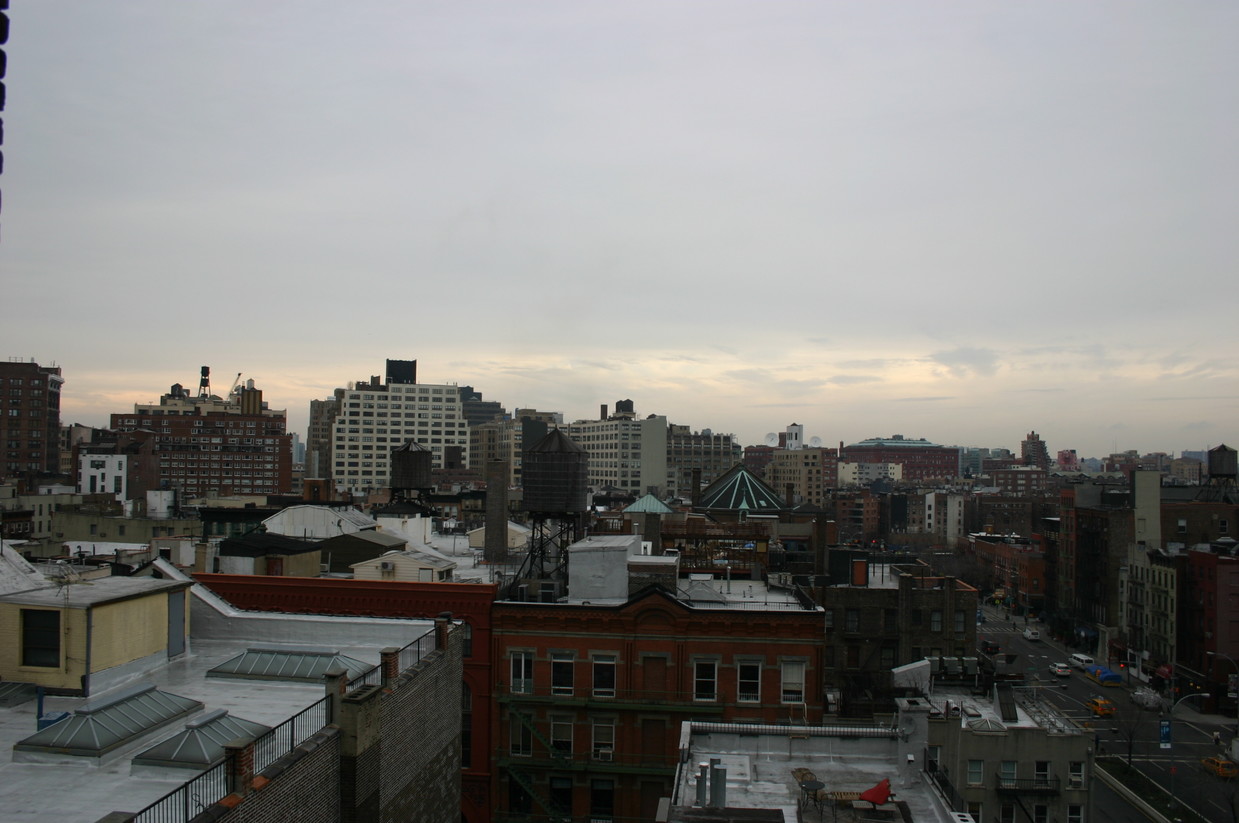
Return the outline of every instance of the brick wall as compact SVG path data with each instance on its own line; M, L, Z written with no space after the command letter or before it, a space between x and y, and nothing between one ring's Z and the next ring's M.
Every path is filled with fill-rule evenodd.
M340 819L340 783L341 735L339 730L329 726L309 738L293 752L277 761L254 780L254 789L237 805L229 809L226 803L218 803L194 819L193 823L282 823L295 820L299 823L337 823Z
M397 679L381 704L382 741L381 762L381 823L401 823L412 820L459 823L461 811L460 738L463 629L457 628L448 634L446 648L431 655L420 664Z

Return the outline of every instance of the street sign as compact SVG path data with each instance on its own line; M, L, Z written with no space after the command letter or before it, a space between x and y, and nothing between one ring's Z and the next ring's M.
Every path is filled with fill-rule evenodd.
M1160 722L1160 748L1165 749L1170 749L1172 740L1171 721L1168 719L1162 719Z

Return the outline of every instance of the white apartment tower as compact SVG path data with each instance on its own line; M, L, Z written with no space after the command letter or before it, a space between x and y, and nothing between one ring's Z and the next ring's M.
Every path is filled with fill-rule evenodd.
M443 468L446 451L459 446L461 461L468 461L469 433L458 386L451 384L421 384L415 382L415 361L389 361L387 380L382 383L377 376L339 391L340 408L332 426L331 475L338 490L357 493L386 488L389 483L392 450L412 440L428 448L432 454L432 468Z

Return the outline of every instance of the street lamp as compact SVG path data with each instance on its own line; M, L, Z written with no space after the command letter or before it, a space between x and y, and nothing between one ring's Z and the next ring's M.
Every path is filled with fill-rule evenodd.
M1205 651L1206 655L1210 657L1224 657L1234 667L1236 674L1239 674L1239 666L1234 659L1225 653L1212 651ZM1237 701L1235 734L1239 737L1239 701ZM1225 692L1227 697L1234 696L1231 691L1228 683Z
M1168 722L1172 724L1174 709L1185 700L1193 698L1199 698L1206 699L1210 697L1210 693L1202 692L1183 696L1174 702L1171 706L1168 713ZM1175 791L1175 774L1177 770L1175 765L1171 766L1171 787L1170 791L1172 808L1178 803Z

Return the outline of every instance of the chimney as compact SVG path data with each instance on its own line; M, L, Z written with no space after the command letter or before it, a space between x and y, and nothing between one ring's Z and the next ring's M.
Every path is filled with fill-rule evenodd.
M702 488L702 472L700 468L694 468L691 475L692 479L692 495L691 502L694 506L700 501Z

